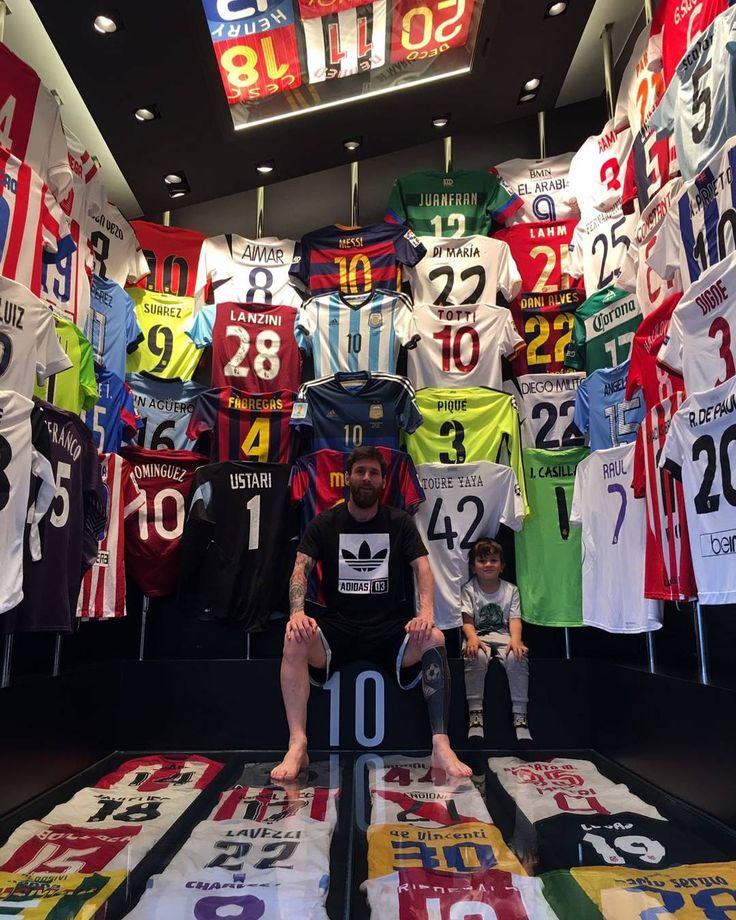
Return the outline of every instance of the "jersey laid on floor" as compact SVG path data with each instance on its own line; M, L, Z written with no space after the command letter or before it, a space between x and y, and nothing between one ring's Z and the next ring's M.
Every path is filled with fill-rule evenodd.
M530 511L522 531L515 535L516 573L524 621L545 626L569 627L582 625L581 538L579 529L571 527L570 519L575 473L578 465L588 454L587 447L552 451L529 448L522 451Z
M511 300L521 290L521 277L510 248L503 240L481 236L472 236L450 239L434 236L419 239L427 251L425 256L415 267L406 269L406 278L410 286L413 302L418 305L433 304L440 306L481 303L497 303L499 291L507 300Z
M89 216L89 236L94 255L94 273L102 278L115 282L124 288L129 283L134 284L149 273L149 268L131 226L116 206L108 201L102 213Z
M223 387L204 392L196 399L186 434L192 440L196 442L210 435L210 461L245 460L276 463L290 463L292 458L292 445L290 421L294 403L294 393L288 390L256 394L248 394L231 387Z
M13 916L39 920L54 920L58 917L90 918L99 915L105 902L126 879L126 873L122 871L87 874L53 875L47 874L34 876L18 873L0 873L0 910Z
M478 790L470 783L464 783L462 791L418 787L402 790L371 789L372 803L370 824L402 824L419 827L448 827L456 824L476 821L491 824L492 820Z
M687 602L698 596L692 565L685 501L682 482L674 478L667 469L659 469L658 464L674 414L680 407L685 398L683 393L677 393L652 407L639 430L636 442L632 487L637 498L646 498L647 524L645 577L645 597Z
M455 464L421 463L417 469L420 483L425 493L425 502L416 513L415 518L420 534L428 549L435 585L434 608L436 623L441 630L461 626L460 601L462 588L468 578L468 554L474 541L485 536L495 536L501 523L515 530L521 529L525 512L520 490L514 471L508 467L484 461Z
M516 223L493 234L495 240L504 242L508 245L521 279L520 291L527 293L542 293L551 294L582 285L570 277L570 248L577 220L558 220L546 223Z
M595 817L609 815L625 811L655 819L663 819L658 811L631 793L624 784L616 784L601 774L591 761L556 757L531 762L517 757L489 757L488 765L517 807L532 823L561 814L572 814Z
M646 512L642 502L635 500L631 491L635 445L631 443L592 453L578 465L570 520L573 525L582 526L582 557L583 623L615 633L638 633L661 628L662 602L644 598Z
M92 407L98 401L98 392L91 344L76 325L56 315L53 319L58 343L70 362L66 364L66 370L59 371L34 387L34 395L68 411L79 413Z
M525 417L521 427L522 443L525 448L536 448L546 450L556 450L580 447L584 445L584 435L574 422L576 395L585 378L583 373L563 374L526 374L517 379L525 410Z
M576 310L572 336L565 355L565 366L591 373L600 368L611 368L629 359L633 338L643 318L636 296L615 287L595 292Z
M301 22L306 50L309 83L314 84L364 73L384 66L386 62L386 21L387 5L386 0L375 0L336 12L326 11L322 16L307 18Z
M121 870L130 871L133 867L130 861L130 845L140 832L141 827L77 827L66 824L51 824L33 820L25 822L14 831L0 850L0 872L29 873L40 875L56 874L66 876L75 873L89 874L105 870Z
M150 272L137 285L143 287L151 291L189 297L195 296L197 274L201 250L206 236L200 232L180 227L165 226L142 220L133 220L131 224Z
M736 555L736 530L734 526L733 509L736 505L736 492L732 483L732 460L736 438L736 377L710 390L690 395L673 416L658 465L671 472L683 485L692 558L699 599L702 604L727 604L736 601L736 567L730 557Z
M144 338L136 316L135 306L130 296L116 283L93 275L91 288L90 311L87 324L84 331L93 348L95 362L122 379L125 375L126 357Z
M510 311L506 308L479 303L468 306L440 306L425 304L418 306L415 314L417 331L420 338L415 348L407 353L407 375L416 387L441 387L453 383L460 387L485 386L500 389L503 383L501 360L504 356L511 359L524 348L524 342L517 332Z
M353 372L362 370L395 374L400 345L413 350L419 338L414 312L408 297L398 292L391 293L376 288L364 294L345 294L339 291L318 295L306 301L297 314L296 325L300 335L300 346L313 358L314 374L317 378L343 371Z
M135 351L127 357L127 372L149 372L157 376L169 379L176 378L190 380L202 355L187 333L192 321L194 302L192 298L185 298L172 295L155 293L139 288L129 288L128 291L135 305L136 314L143 338Z
M135 790L141 793L182 790L192 791L204 789L215 778L224 765L201 755L150 755L152 756L129 759L112 772L107 774L97 781L94 788Z
M297 244L292 240L282 240L275 237L269 237L253 240L233 234L226 234L206 239L202 245L195 286L196 312L206 303L219 303L224 302L288 306L299 307L302 298L290 283L289 272L295 257Z
M337 819L337 801L339 790L310 787L295 789L286 789L275 787L240 787L222 793L219 801L209 818L214 821L245 821L287 828L321 821L334 830Z
M399 291L401 286L401 265L412 266L421 260L425 253L424 247L412 231L404 226L383 222L356 228L334 224L311 232L302 237L298 256L290 270L290 277L295 286L314 296L335 291L350 294L366 293L376 287L386 291Z
M371 790L409 790L413 788L437 788L449 792L468 792L473 786L472 779L451 777L443 768L433 766L429 757L422 758L399 755L390 755L377 758L378 762L368 761L368 785Z
M135 413L139 419L137 446L153 450L192 450L195 442L186 433L197 397L206 391L206 387L191 381L159 379L150 374L144 372L127 375L126 380L133 394Z
M125 554L127 570L144 594L149 597L165 596L176 592L179 575L180 547L195 471L208 462L207 457L188 451L152 451L134 447L123 448L122 454L131 466L136 481L146 497L146 502L139 507L137 514L127 519L125 526Z
M574 197L570 189L569 172L574 153L565 153L559 155L542 159L511 159L495 166L491 171L500 176L507 186L524 201L524 206L516 212L512 220L513 224L578 220L579 211Z
M429 859L427 868L404 868L383 878L369 879L361 887L366 893L371 910L372 920L422 920L437 917L476 920L557 920L556 916L543 897L541 880L495 869L460 875L440 872L433 868L433 863Z
M96 447L100 453L119 453L122 445L131 441L136 435L139 420L136 415L132 393L127 383L113 373L97 368L97 386L99 397L97 403L83 414L84 421L93 434Z
M428 171L415 172L395 180L386 210L386 220L409 225L418 236L463 237L476 234L486 236L490 233L493 222L506 223L523 205L522 199L504 184L498 176L484 172L467 170L450 172Z
M412 385L406 378L391 374L361 372L339 372L332 377L325 377L303 384L294 405L291 422L298 432L311 435L312 450L327 448L349 452L356 446L381 446L399 450L399 432L413 433L422 423L422 416L418 410Z
M220 303L206 306L197 313L188 335L199 349L212 345L210 387L233 386L246 393L272 392L279 389L298 390L301 380L303 336L296 326L297 311L293 306Z
M575 401L575 423L579 430L586 434L591 451L614 447L634 441L646 410L642 394L637 392L627 399L625 393L629 372L630 363L628 360L612 368L602 368L595 371L581 382Z
M657 357L664 367L659 370L665 374L667 368L684 377L684 390L691 394L717 386L736 375L736 343L732 343L732 329L736 329L736 252L704 272L696 282L691 285L676 306Z
M87 619L125 617L124 521L145 503L145 495L138 487L129 464L116 453L100 454L102 478L107 497L107 527L99 541L95 564L84 575L77 607L77 616Z
M196 472L191 505L184 530L181 568L182 576L181 599L201 618L226 620L254 630L262 628L282 601L291 565L288 545L293 529L288 486L290 469L287 464L228 462L203 466Z
M655 310L644 317L635 334L632 344L628 378L626 385L625 397L629 400L638 390L642 393L646 407L650 408L665 399L684 389L682 376L678 373L674 374L657 362L663 343L668 335L673 313L682 296L679 292L668 298Z

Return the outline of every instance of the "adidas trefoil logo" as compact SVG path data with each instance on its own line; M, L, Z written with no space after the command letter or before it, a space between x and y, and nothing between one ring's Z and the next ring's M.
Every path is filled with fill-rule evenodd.
M357 555L343 547L341 551L344 563L352 570L356 572L360 572L369 573L374 571L382 565L387 555L388 549L378 550L374 556L368 542L364 540L360 545L358 549Z

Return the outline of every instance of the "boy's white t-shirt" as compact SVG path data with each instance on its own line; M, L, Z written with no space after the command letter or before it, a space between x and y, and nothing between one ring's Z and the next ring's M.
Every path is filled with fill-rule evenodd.
M461 598L461 613L473 618L477 634L482 637L495 633L509 634L509 619L521 618L520 600L518 588L509 582L499 578L499 587L495 592L489 593L482 590L475 575L462 587Z

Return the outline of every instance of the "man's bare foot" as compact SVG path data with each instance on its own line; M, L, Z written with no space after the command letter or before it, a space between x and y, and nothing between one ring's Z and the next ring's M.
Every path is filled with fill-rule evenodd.
M461 761L459 759L454 752L445 736L442 740L436 737L433 741L433 748L431 758L432 767L442 769L451 777L468 777L472 776L472 769Z
M306 741L291 743L285 756L281 763L271 770L271 779L277 782L295 781L299 775L309 764Z

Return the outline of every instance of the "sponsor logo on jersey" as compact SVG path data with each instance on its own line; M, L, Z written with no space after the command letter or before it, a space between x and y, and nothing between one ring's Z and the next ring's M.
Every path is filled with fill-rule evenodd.
M711 557L736 554L736 530L723 531L700 535L701 555L704 557Z
M640 313L639 307L635 299L617 303L610 308L604 309L585 320L586 332L599 334L610 328L615 328L629 321L631 317Z

